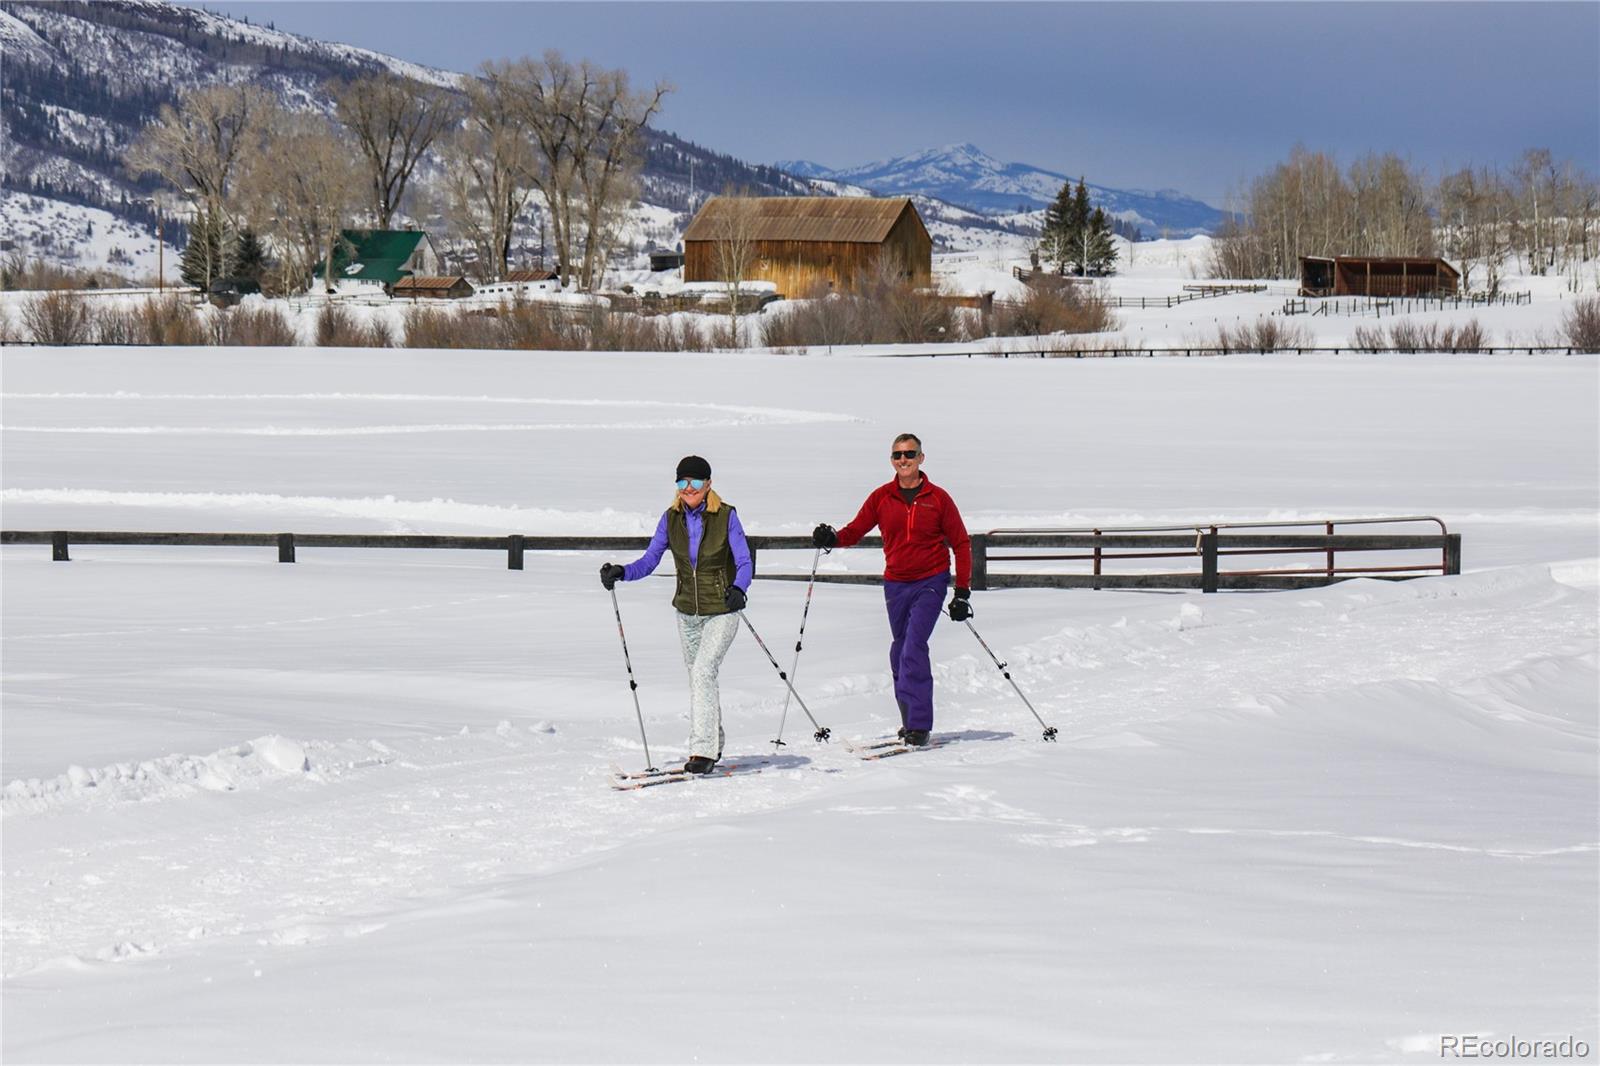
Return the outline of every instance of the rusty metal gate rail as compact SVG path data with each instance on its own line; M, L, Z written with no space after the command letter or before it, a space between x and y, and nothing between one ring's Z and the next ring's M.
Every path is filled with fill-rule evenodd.
M996 529L974 536L974 569L982 559L982 586L976 573L973 587L1162 588L1196 588L1209 593L1223 589L1278 589L1315 587L1354 577L1394 580L1460 572L1460 535L1449 532L1444 521L1434 516L1385 516L1378 517L1185 525L1049 529ZM1106 567L1130 560L1183 559L1198 567L1180 572L1108 572ZM996 572L993 564L1057 562L1089 562L1088 573ZM1297 556L1315 558L1315 564L1224 569L1223 559L1235 557ZM1339 554L1368 552L1421 554L1400 564L1340 563ZM1438 532L1339 533L1339 527L1432 524ZM1248 532L1240 531L1301 529L1315 527L1320 533ZM1079 549L1072 553L1040 554L1038 549Z

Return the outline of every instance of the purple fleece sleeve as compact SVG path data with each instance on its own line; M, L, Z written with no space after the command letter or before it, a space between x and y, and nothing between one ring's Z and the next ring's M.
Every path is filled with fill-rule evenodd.
M668 542L667 512L664 512L653 536L643 555L638 559L624 567L623 581L635 581L654 572L667 548Z
M744 531L735 508L730 512L728 531L729 545L736 567L735 585L747 592L753 578L753 562Z

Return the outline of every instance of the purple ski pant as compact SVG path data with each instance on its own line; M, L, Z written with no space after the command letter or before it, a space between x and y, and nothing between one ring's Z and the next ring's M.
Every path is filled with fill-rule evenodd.
M933 685L928 643L941 610L950 579L948 573L910 582L884 581L884 593L892 637L890 660L895 692L905 728L928 731L933 726Z

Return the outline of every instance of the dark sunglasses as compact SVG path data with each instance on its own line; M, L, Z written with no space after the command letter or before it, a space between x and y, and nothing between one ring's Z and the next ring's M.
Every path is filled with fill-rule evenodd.
M899 450L891 452L891 460L912 459L917 458L920 454L920 450Z
M695 491L700 491L704 489L709 479L693 478L684 478L676 480L676 487L680 490L692 489Z

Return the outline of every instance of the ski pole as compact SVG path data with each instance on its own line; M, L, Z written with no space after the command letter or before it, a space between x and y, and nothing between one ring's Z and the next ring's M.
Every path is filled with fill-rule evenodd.
M1046 724L1034 708L1015 681L1007 668L1007 664L999 659L977 631L969 618L964 621L966 625L994 662L1041 726L1045 727L1043 737L1044 741L1055 741L1057 737L1057 729Z
M819 546L815 552L809 581L807 587L802 616L794 652L794 657L790 672L790 677L797 677L798 660L803 646L803 638L820 558L824 550ZM786 746L782 738L786 722L787 711L792 697L786 694L777 737L772 743L776 747Z
M816 729L813 737L818 741L827 741L831 733L831 729L819 725L781 667L742 610L739 615L764 653L787 686L790 693Z
M656 771L649 752L648 743L637 694L637 685L631 666L631 659L628 652L617 596L614 588L610 589L617 621L619 634L627 670L630 689L632 693L647 762L646 771Z

